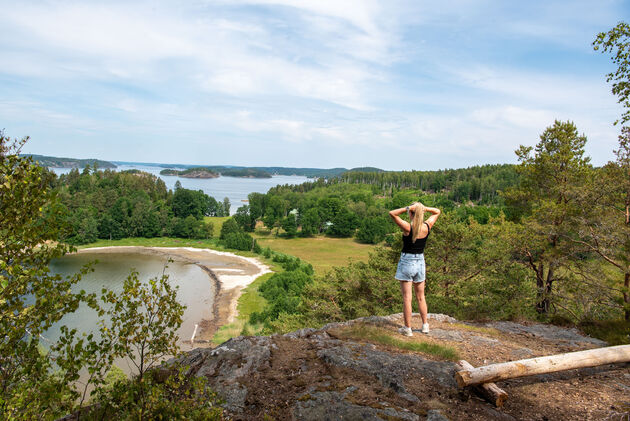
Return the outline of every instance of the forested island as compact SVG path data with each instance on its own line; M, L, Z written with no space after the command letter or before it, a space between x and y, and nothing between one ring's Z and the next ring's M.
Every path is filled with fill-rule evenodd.
M186 178L199 178L204 179L215 178L219 178L220 174L208 168L202 167L195 167L184 170L165 169L160 171L160 175L175 176Z
M67 158L47 156L32 154L24 154L21 156L30 157L35 161L39 163L39 165L50 168L74 168L81 169L87 166L94 168L109 169L117 168L117 166L111 162L95 159L85 159Z
M139 165L149 165L166 168L159 174L166 175L178 175L180 171L172 167L181 168L187 170L197 168L204 168L210 171L216 172L226 176L244 177L268 178L274 175L299 176L303 176L309 178L323 178L327 179L337 177L348 172L383 172L384 170L373 167L365 167L349 169L345 168L332 168L328 169L314 168L274 167L255 167L233 166L200 166L181 164L140 163L134 162L116 162L120 164Z
M175 176L186 178L216 178L220 176L224 176L244 178L270 178L273 176L266 171L250 168L239 168L217 167L194 167L183 170L165 169L160 171L160 175Z

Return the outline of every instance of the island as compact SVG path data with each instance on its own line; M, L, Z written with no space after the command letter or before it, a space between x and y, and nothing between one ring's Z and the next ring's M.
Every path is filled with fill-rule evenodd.
M224 176L244 178L272 178L271 174L263 170L251 168L227 168L223 167L219 168L215 167L193 167L184 170L166 169L160 171L160 175L171 176L177 176L185 178L216 178L220 176Z
M160 171L160 175L166 175L177 176L185 178L207 179L214 178L219 178L220 174L207 167L195 167L182 170L167 169Z
M225 168L220 170L220 174L223 176L237 177L246 178L272 178L272 175L268 172L260 169L250 168Z
M180 171L179 170L171 169L165 169L160 171L160 175L173 176L178 176Z
M30 157L42 167L55 168L76 168L81 169L87 166L93 167L95 166L100 169L113 169L118 167L111 162L95 159L80 159L60 157L56 157L33 154L21 154L20 156Z

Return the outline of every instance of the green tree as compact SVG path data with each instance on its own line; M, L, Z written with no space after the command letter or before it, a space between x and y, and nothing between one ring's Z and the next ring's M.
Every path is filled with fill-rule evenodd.
M548 313L551 307L554 284L568 277L568 272L560 269L567 263L571 250L566 249L566 237L572 235L571 219L581 211L578 199L579 192L590 174L591 168L588 157L584 157L584 147L587 140L584 135L579 135L576 126L571 122L555 121L553 125L547 128L540 136L540 141L534 148L521 146L516 152L520 162L518 169L521 176L519 187L511 189L506 193L506 198L513 204L524 207L523 232L515 244L535 276L538 292L537 312Z
M71 292L71 288L80 280L80 274L67 279L49 274L48 263L69 251L70 247L58 241L63 222L62 207L57 206L44 178L42 168L33 164L31 158L19 157L20 150L28 138L19 141L10 139L0 132L0 213L2 221L0 225L0 338L0 417L4 419L19 419L56 418L72 407L72 401L77 395L70 385L74 378L72 373L61 372L53 376L51 356L41 352L40 339L42 334L66 314L75 310L81 301L81 296Z
M247 251L251 250L254 246L254 242L252 237L248 234L244 232L231 232L226 234L223 242L226 247L238 250Z
M95 216L95 209L90 207L91 208L80 208L73 213L70 218L70 222L72 235L65 240L72 244L83 244L93 242L98 238L98 222Z
M320 218L323 222L331 222L334 218L343 208L343 203L339 198L335 197L325 197L320 199L317 205L317 208L319 212Z
M604 53L611 53L613 64L617 65L617 69L607 75L607 81L612 83L612 93L618 97L618 102L623 106L624 110L620 119L615 122L616 125L620 120L623 125L630 120L630 27L627 23L622 21L617 24L614 28L607 32L602 32L598 34L593 44L595 50L600 50Z
M177 353L175 332L181 321L183 308L176 300L175 290L167 283L167 277L152 280L148 286L140 284L135 273L128 278L121 293L104 292L102 301L107 309L99 307L95 294L72 293L80 277L90 269L84 267L80 273L66 278L50 274L48 263L73 249L59 240L67 216L63 213L68 209L58 204L51 190L50 174L32 163L32 159L19 156L20 149L27 139L13 141L0 133L0 272L0 389L0 418L5 419L56 419L73 412L85 400L85 388L82 395L75 388L81 370L86 369L88 384L96 387L94 396L98 398L106 373L115 357L127 356L137 369L137 375L132 384L117 382L116 390L122 392L94 402L93 409L116 408L111 417L97 415L96 419L163 419L192 417L199 419L219 418L220 412L214 406L214 399L202 384L192 385L180 376L167 375L168 386L159 385L147 376L148 370L157 365L163 357ZM108 313L112 322L107 326L101 324L100 335L89 334L82 336L62 325L60 342L53 344L41 341L42 335L65 315L76 310L82 302L104 315Z
M353 213L344 208L342 208L332 220L332 224L328 230L326 234L337 237L352 237L359 223L358 217Z
M295 215L290 212L281 222L281 226L285 232L285 236L289 238L294 238L297 234L297 223Z
M243 230L249 232L253 232L255 225L255 220L250 214L250 208L247 204L238 208L237 211L233 217L234 219Z
M228 197L225 197L223 200L223 216L230 216L230 208L231 206L230 201Z
M254 223L264 215L265 211L265 204L266 196L261 193L254 192L248 195L249 208L249 212L252 219Z
M309 208L302 214L301 219L301 235L306 237L311 236L320 232L320 227L321 221L317 209L313 208Z
M577 235L567 238L578 247L575 262L580 282L590 288L592 299L585 303L591 306L599 305L598 314L604 309L622 309L625 320L630 320L630 128L624 127L619 138L619 148L615 151L616 159L600 169L595 177L586 185L581 198L583 212L577 215L574 221ZM587 309L580 309L591 318L595 318L599 315ZM614 314L603 314L604 317L615 318ZM598 257L598 259L583 258L584 255Z
M228 233L237 233L241 232L241 230L234 218L228 218L223 224L221 228L220 237L221 240L225 239Z
M377 216L363 219L360 223L356 236L357 236L357 240L363 243L376 244L384 240L386 235L391 231L391 225L390 218L381 216L382 217Z
M179 218L185 218L190 215L194 216L195 218L200 219L208 212L208 202L205 194L201 191L196 191L180 188L175 191L173 196L172 207L174 215Z
M109 325L101 329L101 333L113 346L115 355L125 357L136 370L136 380L141 383L147 371L156 365L165 357L175 355L179 352L176 333L182 322L182 318L185 307L177 301L177 288L170 285L168 274L151 280L145 285L139 280L137 271L133 273L124 281L122 292L106 291L102 298L103 303L107 308L106 313L109 319Z

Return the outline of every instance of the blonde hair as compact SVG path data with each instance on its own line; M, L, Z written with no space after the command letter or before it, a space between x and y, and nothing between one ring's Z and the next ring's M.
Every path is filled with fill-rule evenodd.
M424 206L419 202L414 202L410 208L414 208L413 217L410 222L411 228L413 233L412 242L414 242L420 237L420 233L422 225L424 221ZM417 207L421 207L421 211L416 211Z

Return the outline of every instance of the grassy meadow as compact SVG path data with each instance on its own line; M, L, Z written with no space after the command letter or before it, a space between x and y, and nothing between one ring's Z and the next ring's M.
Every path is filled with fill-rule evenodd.
M262 248L267 247L275 251L298 257L312 265L316 274L323 274L330 270L336 266L345 266L351 261L367 261L370 251L374 249L373 245L357 243L353 238L332 238L323 236L319 236L308 238L291 238L291 239L276 237L264 231L256 231L255 237Z

